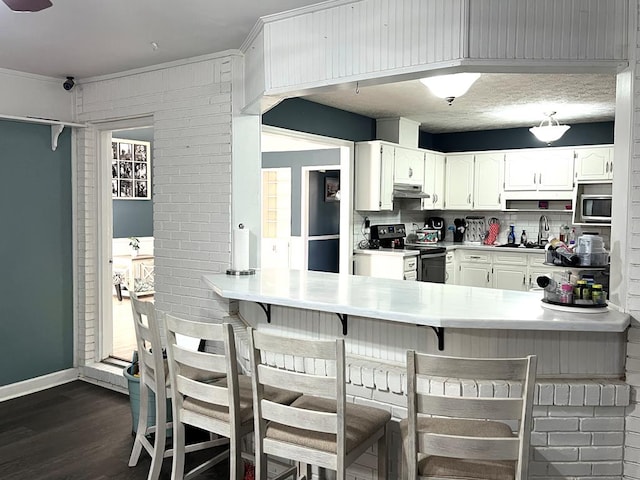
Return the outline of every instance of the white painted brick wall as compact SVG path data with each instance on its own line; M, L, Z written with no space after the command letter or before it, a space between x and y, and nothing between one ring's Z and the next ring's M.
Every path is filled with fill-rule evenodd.
M89 123L148 116L154 129L153 176L154 200L154 237L156 305L161 310L194 319L220 318L230 311L230 303L215 296L202 283L201 274L225 271L230 262L232 139L232 95L242 87L233 83L234 62L242 62L241 56L232 54L157 70L128 74L105 80L98 80L78 85L76 106L78 121ZM90 127L77 132L78 160L78 293L79 325L78 332L79 366L88 365L97 361L97 299L95 295L97 284L97 180L96 130Z

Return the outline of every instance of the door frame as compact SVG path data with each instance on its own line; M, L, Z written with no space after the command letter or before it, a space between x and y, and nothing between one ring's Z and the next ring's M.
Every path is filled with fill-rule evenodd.
M339 242L340 248L339 269L340 273L352 273L353 267L353 190L354 180L353 176L355 152L355 143L351 141L263 125L262 132L267 134L278 135L291 140L292 144L288 149L292 150L314 149L309 143L314 144L321 148L340 148L340 164L325 166L323 169L340 170L340 188L341 192L340 209L340 238ZM308 196L304 190L308 190L308 174L306 179L302 177L301 190L301 233L304 252L304 264L306 270L308 249L306 238L309 236L304 229L308 227L307 213L308 209ZM314 166L301 168L304 176L305 168L320 169L324 167ZM286 146L279 151L286 151Z
M97 132L95 146L97 154L96 177L97 223L97 253L97 308L98 316L96 336L96 362L101 362L109 357L113 344L113 323L112 292L113 288L112 269L113 210L111 184L111 160L112 154L111 139L114 131L154 127L153 116L137 117L93 124ZM152 187L152 202L154 192ZM152 166L150 174L154 171Z

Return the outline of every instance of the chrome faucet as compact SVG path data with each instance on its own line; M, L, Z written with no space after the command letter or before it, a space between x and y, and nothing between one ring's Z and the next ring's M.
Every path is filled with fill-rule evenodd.
M539 220L538 243L539 245L543 245L547 243L550 230L549 226L548 219L545 215L542 215Z

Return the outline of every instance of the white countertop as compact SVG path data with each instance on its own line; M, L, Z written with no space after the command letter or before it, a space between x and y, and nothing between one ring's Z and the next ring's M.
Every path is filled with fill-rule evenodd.
M391 248L379 248L377 249L358 249L354 250L354 254L378 255L400 256L405 257L414 256L418 256L420 252L417 250L393 249Z
M255 275L231 276L224 274L203 275L204 282L223 298L251 301L310 310L338 313L427 326L481 329L593 331L620 332L625 330L630 320L629 315L609 309L605 313L561 312L541 307L541 292L520 292L504 290L407 281L320 272L277 269L258 270Z

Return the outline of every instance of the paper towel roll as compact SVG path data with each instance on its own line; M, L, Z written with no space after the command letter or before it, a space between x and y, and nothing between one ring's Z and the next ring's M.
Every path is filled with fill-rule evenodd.
M244 271L249 270L249 245L250 233L248 228L237 228L233 230L232 241L232 269L238 271Z

